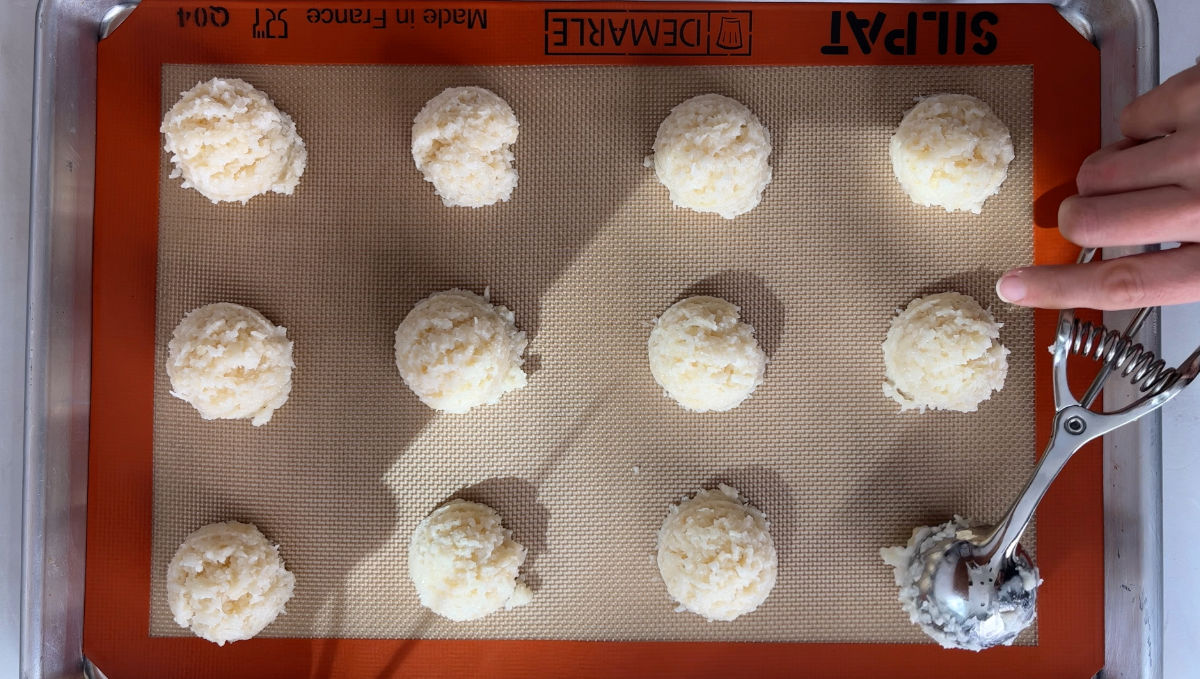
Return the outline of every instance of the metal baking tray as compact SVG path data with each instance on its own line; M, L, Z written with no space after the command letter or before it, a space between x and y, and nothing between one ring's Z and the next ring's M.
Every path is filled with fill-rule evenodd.
M37 14L31 206L24 451L24 529L22 545L21 677L104 676L82 654L84 565L90 377L92 213L95 172L96 47L137 5L117 0L42 0ZM1162 527L1161 420L1157 413L1104 439L1105 587L1105 678L1162 677ZM1125 104L1158 82L1157 21L1153 0L1057 0L1050 3L1101 50L1103 140L1119 139L1118 114ZM1140 341L1155 351L1159 350L1160 325L1156 314L1142 329ZM1115 387L1105 390L1111 406L1128 402L1133 394ZM1127 323L1127 313L1108 313L1105 322L1113 328ZM1132 253L1132 248L1107 251L1108 257ZM981 4L981 0L957 0L961 4ZM1010 0L1015 4L1033 4L1036 0Z

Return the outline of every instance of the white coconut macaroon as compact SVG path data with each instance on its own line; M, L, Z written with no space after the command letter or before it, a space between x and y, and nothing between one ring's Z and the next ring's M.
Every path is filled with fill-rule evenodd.
M518 183L512 147L517 140L519 123L511 107L498 95L481 87L451 87L433 97L415 117L412 130L412 154L416 165L447 207L459 206L477 208L508 200Z
M294 366L291 341L287 339L286 328L276 326L254 309L231 303L216 303L200 307L188 313L177 326L169 343L166 371L171 383L171 395L190 403L204 419L250 419L254 426L265 425L288 399L292 386L291 377Z
M1009 165L1015 156L1010 131L986 103L972 96L960 94L938 94L923 99L906 113L890 142L890 155L895 176L903 189L916 205L941 207L948 211L963 211L979 214L986 200L998 192L1007 175Z
M765 515L741 499L737 490L722 484L717 489L703 490L671 507L658 535L657 563L670 597L678 603L677 612L690 611L710 621L730 621L757 609L771 592L776 582L778 567L777 554Z
M654 168L658 179L668 190L674 205L731 219L750 211L759 204L764 190L771 180L773 172L768 160L772 149L770 134L752 111L736 100L717 94L705 94L687 100L674 107L658 128L652 154L645 159L645 166Z
M883 393L900 404L901 411L931 409L974 413L980 404L1002 388L1006 378L1008 349L999 342L1000 323L971 297L955 292L944 292L915 299L893 319L882 347L886 374Z
M181 98L165 115L160 128L174 167L170 178L183 177L182 188L194 188L214 203L225 201L246 203L250 198L269 192L292 195L306 167L307 151L291 117L278 109L267 95L243 80L213 78L182 93Z
M418 303L401 322L395 333L395 354L396 364L403 381L422 402L433 409L450 413L465 413L477 406L496 403L504 393L526 386L527 378L522 368L527 341L525 333L516 329L514 313L504 306L492 305L487 298L466 290L453 289L434 294Z
M476 620L502 609L509 610L532 601L532 590L517 577L526 557L526 549L514 540L497 512L484 504L455 499L437 509L419 523L411 537L408 555L409 574L422 604L437 614L454 621Z
M670 307L656 320L648 340L648 356L652 375L668 396L685 408L696 412L727 411L738 406L750 396L763 381L768 358L755 339L753 327L739 320L739 308L725 300L709 296L696 296L679 301Z
M252 638L282 614L293 593L296 578L285 567L278 550L253 524L229 521L206 525L187 536L168 565L166 582L168 604L176 623L203 638L219 645Z

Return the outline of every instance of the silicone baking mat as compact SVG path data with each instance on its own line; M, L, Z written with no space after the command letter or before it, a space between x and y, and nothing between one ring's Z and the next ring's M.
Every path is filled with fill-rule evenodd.
M901 610L878 547L904 541L913 527L961 514L998 518L1032 471L1033 428L1034 405L1032 312L995 301L994 282L1003 270L1031 261L1030 82L1028 67L499 67L355 66L171 66L163 69L164 112L189 86L218 74L252 81L294 117L309 149L309 167L296 194L216 207L196 192L179 189L164 152L159 198L152 634L187 635L172 620L164 598L166 566L183 537L200 525L233 517L253 522L279 543L299 585L286 614L262 634L300 636L902 642L926 641ZM674 612L651 556L667 503L715 480L738 486L773 522L781 566L778 585L760 611L728 625ZM394 328L418 300L440 289L489 287L530 335L530 386L466 415L435 415L404 387L393 363ZM974 413L905 413L883 395L881 342L894 309L918 294L959 289L996 308L1011 365L1005 389ZM205 421L172 395L163 365L172 330L187 311L212 301L250 304L290 330L297 365L292 396L267 426ZM423 516L460 488L477 486L531 550L536 604L466 625L444 620L423 610L407 577L407 538ZM745 102L772 132L774 179L758 208L734 221L672 208L665 189L641 163L661 119L679 101L713 90ZM942 91L969 92L991 103L1013 133L1016 156L1003 189L977 218L914 207L896 184L887 155L888 137L915 96ZM740 304L771 359L766 381L746 404L728 413L690 414L665 397L650 374L645 350L650 321L676 299L703 290ZM445 208L406 156L412 117L443 86L483 84L508 100L523 123L515 150L521 181L510 203L477 211Z
M166 50L136 100L152 92L155 123L183 89L214 76L246 78L292 115L309 148L309 166L295 195L256 198L248 205L214 205L170 179L165 154L157 153L148 192L157 212L135 258L154 252L149 291L150 355L122 357L153 376L146 494L148 573L142 565L145 643L196 643L169 618L162 575L181 537L204 523L233 518L254 522L279 544L298 585L287 612L255 640L224 649L211 662L228 663L233 648L269 648L269 637L427 641L405 646L397 670L432 670L411 652L447 638L509 657L538 647L604 654L605 642L655 641L681 655L701 642L776 642L751 646L817 656L836 648L908 649L927 642L902 614L877 548L903 542L912 526L944 520L952 513L997 518L1028 476L1040 441L1032 425L1045 399L1033 314L996 301L993 280L1011 265L1070 257L1052 232L1032 228L1042 148L1037 145L1039 66L1032 58L990 61L948 55L931 63L825 63L826 59L762 60L765 7L631 12L541 8L542 59L505 59L483 48L468 66L447 55L346 59L399 65L246 65L238 62L281 25L343 30L484 35L533 6L515 3L424 14L407 6L364 6L361 11L258 7L246 47L190 56L183 44ZM417 299L449 287L488 288L529 334L529 386L467 416L435 415L406 391L392 363L392 330ZM653 563L654 535L669 502L720 481L736 486L770 517L781 563L779 583L760 611L727 625L673 612ZM994 307L1011 353L1007 388L972 414L901 414L882 394L881 342L891 314L915 295L958 289ZM248 304L289 329L298 365L291 400L266 427L204 420L169 394L162 364L171 330L187 310L215 300ZM665 190L641 163L663 116L679 101L711 90L734 97L752 108L772 133L775 177L758 209L734 221L671 208ZM1004 187L978 217L912 206L891 177L886 140L915 97L942 91L968 92L988 101L1012 130L1017 156ZM407 578L406 545L416 522L451 495L495 506L531 553L524 570L536 591L534 604L468 624L452 624L420 608ZM644 355L650 320L683 295L715 293L740 305L771 358L766 382L746 404L731 413L698 415L680 410L652 381ZM412 165L408 147L412 115L442 87L485 85L510 102L522 124L516 151L521 180L511 202L479 210L445 209ZM1096 588L1093 601L1069 603L1074 613L1098 610L1099 536L1039 550L1044 577L1041 631L981 659L1053 649L1055 594ZM615 17L671 30L684 49L708 30L705 53L638 55L635 69L611 53ZM219 48L238 12L216 15L175 14L180 37L196 36L196 48ZM832 56L857 44L860 14L821 9L828 30L818 52ZM1063 129L1055 147L1080 156L1095 140ZM97 207L97 307L104 289L103 216ZM372 660L313 641L333 661L365 668ZM97 371L102 361L104 317L97 308ZM964 42L964 53L989 44L990 31ZM1076 491L1098 509L1099 486ZM93 436L93 470L106 438ZM790 19L807 8L770 6ZM304 35L290 27L278 46Z

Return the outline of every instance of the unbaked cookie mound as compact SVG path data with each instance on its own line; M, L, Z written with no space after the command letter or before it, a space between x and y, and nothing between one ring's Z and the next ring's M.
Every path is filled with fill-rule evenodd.
M165 115L160 128L174 167L170 178L183 177L182 188L194 188L213 202L229 201L245 203L251 198L269 191L291 195L306 168L307 156L306 148L291 117L278 109L267 95L243 80L214 78L182 93L181 98Z
M405 383L422 402L436 410L452 413L464 413L477 406L496 403L504 393L524 387L526 383L522 356L527 344L525 333L516 328L514 314L504 306L493 305L484 297L469 291L453 289L434 294L418 303L401 322L395 333L395 357L398 370Z
M686 409L698 412L730 410L745 401L763 381L767 358L754 337L754 328L740 321L738 307L722 299L708 296L696 296L676 302L656 320L649 337L648 350L650 368L655 379L668 395Z
M287 400L291 390L292 356L292 342L287 339L286 328L276 326L254 309L231 303L216 303L197 308L186 315L175 329L169 343L166 371L171 383L171 395L190 403L204 419L251 419L253 426L265 425Z
M1008 349L999 342L1000 324L971 297L954 292L944 292L915 299L894 318L882 347L887 378L882 392L900 404L901 410L926 409L972 412L995 391L1002 389L1006 378Z
M419 524L411 537L408 556L410 576L422 604L437 614L454 621L465 621L478 619L502 609L509 609L529 603L533 593L518 577L518 572L526 557L526 549L511 538L511 531L503 527L500 515L487 505L461 500L453 500L434 511Z
M959 94L939 94L923 99L905 115L890 142L890 155L895 176L906 193L917 205L942 207L947 211L966 211L979 214L987 199L998 192L1007 175L1008 166L1015 156L1009 130L986 103L972 96Z
M690 99L674 107L660 125L653 147L654 153L645 160L646 166L654 168L659 181L666 186L675 205L732 219L751 210L759 204L762 194L772 177L772 169L768 161L771 150L770 134L753 112L736 100L718 94L705 94Z
M206 525L187 536L168 565L166 582L168 603L175 621L180 626L189 629L198 636L219 645L252 638L285 611L285 605L293 593L295 578L285 567L278 550L254 525L233 521Z
M701 491L672 507L658 534L657 564L669 594L679 605L676 611L689 611L712 621L730 621L755 610L768 597L776 582L778 566L776 550L769 531L769 523L761 512L743 501L736 490L720 484L717 489Z
M412 154L416 165L447 207L459 206L477 208L508 200L518 182L512 146L517 140L519 123L511 107L495 93L480 87L454 87L445 90L430 100L415 117L412 130Z

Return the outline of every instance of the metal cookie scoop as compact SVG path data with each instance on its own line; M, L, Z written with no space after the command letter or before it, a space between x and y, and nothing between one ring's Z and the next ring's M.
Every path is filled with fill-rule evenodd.
M1177 368L1170 368L1132 339L1151 310L1141 308L1124 334L1077 320L1073 309L1060 312L1056 341L1050 349L1053 355L1054 395L1057 412L1050 441L1031 479L1001 521L994 526L960 528L953 537L940 540L914 555L914 564L921 564L916 584L916 605L931 613L932 624L963 648L980 649L1011 642L1034 618L1037 578L1033 563L1017 544L1043 495L1070 458L1086 443L1158 409L1182 391L1200 372L1200 347ZM1142 396L1126 407L1111 413L1088 410L1108 378L1128 380L1140 390ZM1100 372L1080 402L1076 400L1067 383L1067 359L1072 353L1104 362ZM1079 261L1090 261L1094 251L1084 250Z

